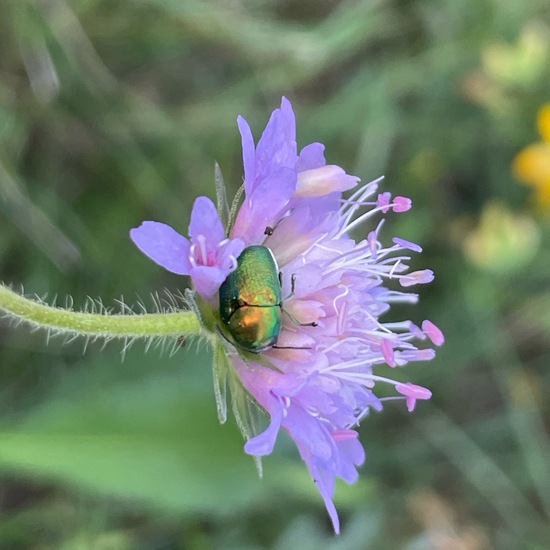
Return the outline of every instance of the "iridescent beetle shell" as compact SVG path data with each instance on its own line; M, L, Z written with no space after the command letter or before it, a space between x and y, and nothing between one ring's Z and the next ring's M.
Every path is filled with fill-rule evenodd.
M272 347L276 344L282 325L282 295L277 263L270 249L261 245L253 245L244 249L237 260L237 267L227 278L219 289L220 315L222 321L238 346L250 352L258 353Z

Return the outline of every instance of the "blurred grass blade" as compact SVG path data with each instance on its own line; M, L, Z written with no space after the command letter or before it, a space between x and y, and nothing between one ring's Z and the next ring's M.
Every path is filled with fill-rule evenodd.
M17 180L11 176L3 164L0 157L0 208L6 216L42 250L59 269L67 270L80 261L80 252L76 246L48 217L45 213L30 200L22 189L22 185Z
M81 386L88 377L87 373L75 374L67 395L50 399L27 416L23 424L0 431L0 463L3 470L15 471L41 479L53 479L102 493L136 499L157 507L191 511L208 510L227 513L258 495L262 487L255 476L252 461L242 452L242 440L232 425L219 426L212 402L188 388L176 368L168 373L146 375L132 383L122 385L115 382L116 361L113 368L113 384L104 379L103 388ZM197 387L191 379L190 388Z
M545 523L539 512L514 484L499 465L463 430L451 421L443 412L439 411L438 415L431 419L415 422L415 426L429 442L440 450L449 461L471 484L473 488L483 494L487 503L497 511L517 538L518 543L527 541L529 535L537 536L544 540L549 540L550 534L550 528Z

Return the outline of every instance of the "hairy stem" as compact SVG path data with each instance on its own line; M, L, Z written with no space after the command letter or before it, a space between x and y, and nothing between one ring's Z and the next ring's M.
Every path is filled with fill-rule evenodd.
M197 316L192 311L182 311L162 313L140 314L116 314L77 312L70 310L51 306L23 297L0 283L0 309L5 313L7 317L22 320L37 328L52 329L56 331L94 337L113 338L139 338L190 335L198 335L201 329Z

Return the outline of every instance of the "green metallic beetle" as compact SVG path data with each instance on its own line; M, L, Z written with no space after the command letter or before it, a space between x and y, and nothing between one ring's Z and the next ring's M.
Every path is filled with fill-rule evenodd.
M261 245L253 245L244 249L237 260L237 268L231 272L219 289L220 317L237 345L245 350L255 353L262 352L275 346L282 326L282 293L277 264L272 252L268 247Z

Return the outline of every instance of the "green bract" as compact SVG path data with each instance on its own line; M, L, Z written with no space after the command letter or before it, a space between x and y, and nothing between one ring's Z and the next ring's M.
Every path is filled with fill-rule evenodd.
M254 245L244 249L237 260L237 267L227 278L219 289L220 317L236 344L245 350L257 353L273 347L276 343L281 330L282 320L282 305L281 286L278 274L278 267L275 259L270 249L260 245Z

